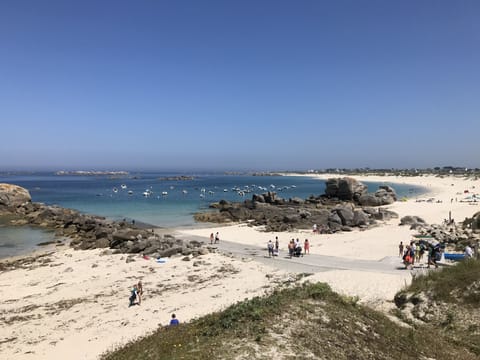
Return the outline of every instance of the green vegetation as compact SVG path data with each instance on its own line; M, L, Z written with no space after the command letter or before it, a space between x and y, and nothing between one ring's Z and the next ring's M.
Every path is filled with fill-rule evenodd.
M448 303L453 303L465 305L469 305L478 307L480 303L480 262L472 259L467 261L461 261L455 266L446 267L440 271L429 272L428 275L416 277L412 282L411 286L406 291L415 293L424 292L429 292L432 299L436 301L440 301Z
M160 328L153 334L103 356L103 360L152 359L337 359L425 359L429 358L442 359L479 359L471 350L442 333L431 329L427 331L398 325L386 316L369 308L358 304L356 298L346 298L335 293L324 283L311 284L307 283L296 287L279 290L266 297L257 297L231 306L223 311L208 315L177 327Z
M475 354L480 358L480 260L469 259L458 263L457 265L444 268L440 271L433 271L424 276L416 277L410 286L398 293L395 297L395 302L399 308L397 315L410 323L419 331L427 332L432 331L448 338L453 343Z

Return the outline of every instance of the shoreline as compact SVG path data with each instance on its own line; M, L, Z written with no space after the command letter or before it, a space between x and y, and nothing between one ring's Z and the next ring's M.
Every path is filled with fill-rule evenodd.
M95 359L105 351L153 331L159 324L166 325L172 312L183 322L220 310L238 301L267 293L279 285L292 283L302 267L312 263L312 273L301 281L326 282L335 291L348 296L357 296L360 302L386 312L392 308L394 294L411 281L412 272L398 269L402 262L398 254L398 243L410 241L414 232L407 226L398 226L399 219L395 219L372 229L324 235L313 235L309 229L285 233L267 233L244 224L202 226L193 228L154 229L157 231L166 231L177 237L192 237L209 245L210 232L220 232L220 241L215 252L193 258L176 255L159 264L152 258L145 259L139 254L102 255L104 249L87 250L57 249L51 254L43 257L41 262L26 264L14 270L0 271L0 287L5 296L0 308L2 326L0 332L0 353L4 358L27 359ZM450 201L459 192L480 184L479 180L427 177L380 177L381 181L426 186L431 191L421 197L434 199L442 202L418 202L414 199L383 206L402 215L416 215L422 217L429 223L439 223L452 212L458 222L466 216L471 217L480 207L457 201ZM287 241L297 238L311 240L310 255L292 259L285 258ZM141 278L145 288L145 295L142 305L128 308L129 288ZM275 259L267 258L266 243L279 236L281 258ZM350 176L361 181L377 181L370 176ZM75 354L72 349L83 349Z

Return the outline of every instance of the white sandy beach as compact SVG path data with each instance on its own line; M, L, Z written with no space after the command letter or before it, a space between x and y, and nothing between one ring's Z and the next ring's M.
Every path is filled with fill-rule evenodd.
M182 322L222 309L235 302L268 292L273 287L293 277L286 269L270 266L247 257L243 259L213 253L187 261L177 256L161 264L152 259L145 260L140 256L134 256L135 261L126 263L127 255L99 255L103 250L77 251L69 249L56 252L43 266L0 272L0 289L2 297L0 308L2 325L0 329L0 359L96 359L103 351L155 330L159 324L166 325L173 312ZM204 237L207 244L211 232L220 232L220 239L249 246L266 246L267 241L279 236L281 248L285 251L288 240L292 238L309 239L311 243L310 253L362 260L380 260L398 255L398 242L408 242L413 234L409 228L398 226L399 220L393 220L381 226L370 230L328 235L313 235L311 231L287 233L267 233L243 224L193 229L177 229L177 235L192 235ZM430 193L421 199L435 198L432 202L417 202L415 197L386 207L401 216L418 215L430 223L440 223L451 214L457 222L473 215L480 207L459 201L465 197L464 190L475 191L480 188L480 182L453 177L441 178L430 176L410 178L392 177L354 177L358 180L412 184L426 187ZM363 303L371 304L378 308L385 308L396 292L411 281L411 273L400 270L396 273L342 270L321 271L306 278L310 281L324 281L340 293L359 297ZM131 286L141 278L145 291L143 304L128 308L128 297Z

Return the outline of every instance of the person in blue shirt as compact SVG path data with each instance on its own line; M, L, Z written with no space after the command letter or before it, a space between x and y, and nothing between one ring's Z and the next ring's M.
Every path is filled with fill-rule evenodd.
M177 319L175 314L172 314L170 322L170 326L174 326L179 325L179 320Z

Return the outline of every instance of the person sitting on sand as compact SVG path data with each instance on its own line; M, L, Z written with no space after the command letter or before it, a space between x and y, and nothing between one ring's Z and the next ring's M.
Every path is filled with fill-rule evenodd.
M129 306L130 307L134 305L135 305L135 300L137 299L138 289L136 283L133 287L131 291L131 294L129 300L130 301Z
M138 304L141 305L142 298L143 292L143 285L141 280L140 279L137 285L137 290Z
M179 325L179 320L177 319L175 314L173 314L171 315L170 326L175 326Z

